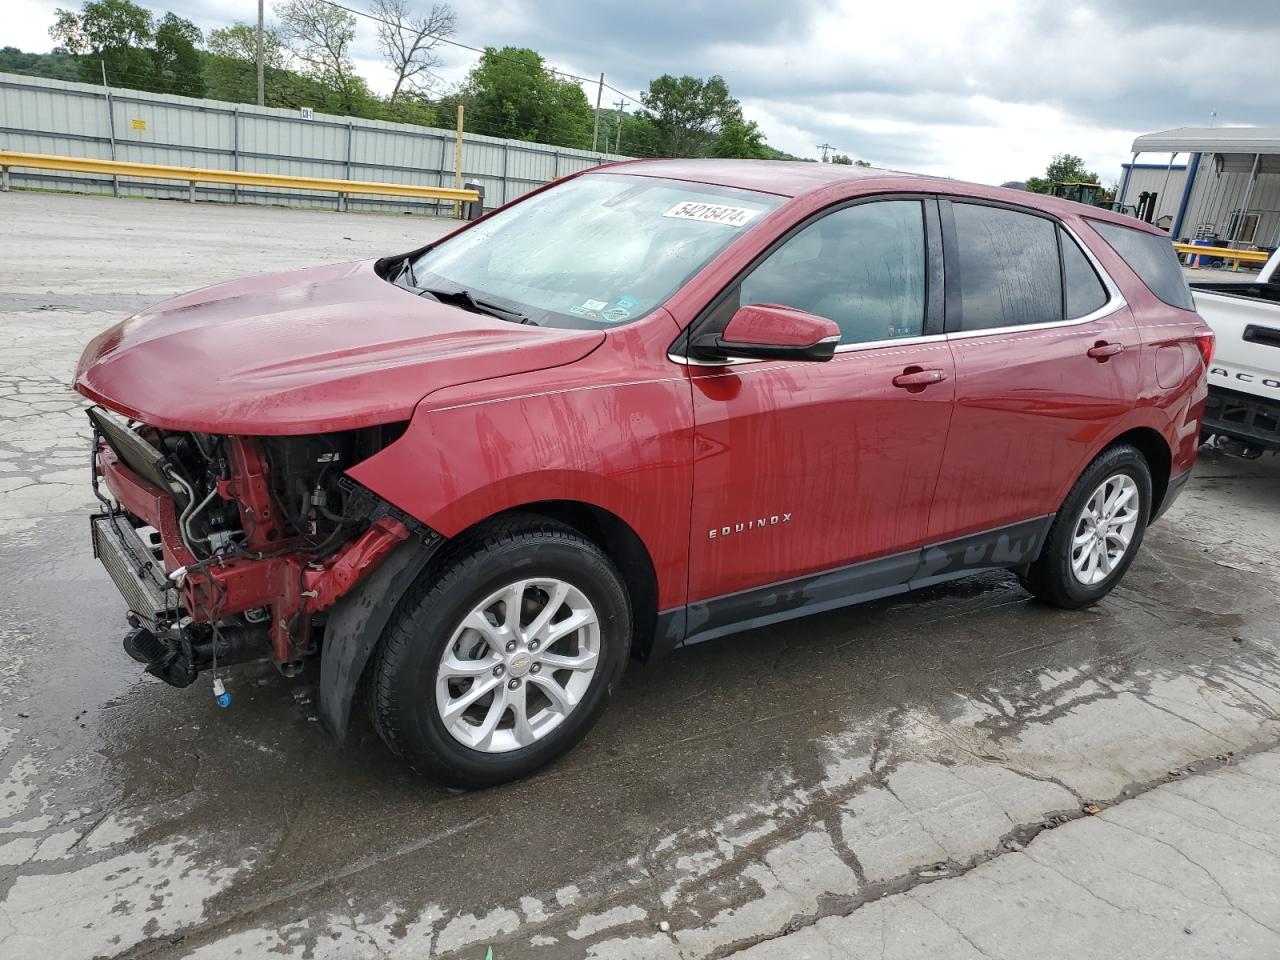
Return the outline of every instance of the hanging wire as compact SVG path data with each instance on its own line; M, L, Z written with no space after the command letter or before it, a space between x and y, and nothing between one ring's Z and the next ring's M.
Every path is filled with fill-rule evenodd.
M503 60L527 65L526 61L516 57L505 56L495 49L479 47L438 34L423 34L445 44ZM335 0L319 0L327 5L370 20L394 27L400 26L370 12L347 6ZM583 77L547 65L548 71L573 80L597 86L600 82L598 77ZM643 100L607 83L603 83L604 88L618 94L636 104L643 105Z
M608 149L594 151L565 143L558 144L529 140L521 136L512 136L511 132L487 128L468 117L465 124L467 132L484 136L544 143L549 146L559 146L565 149L584 150L602 155L609 153ZM475 46L440 34L424 34L436 41L496 59L528 66L527 60L502 54L499 50ZM145 89L157 79L157 75L144 71L125 68L111 70L112 77L137 84L136 89ZM319 0L327 5L357 16L393 27L398 25L374 14L333 0ZM600 85L600 79L580 76L546 64L545 69L551 74L589 85ZM633 104L644 106L642 99L606 82L602 86ZM204 73L172 73L173 78L204 81ZM627 155L634 157L654 156L658 154L634 148L629 150ZM447 104L428 104L437 111L449 110ZM607 126L626 121L619 119L605 122ZM26 75L40 76L36 71ZM446 125L434 129L447 129ZM444 118L437 115L437 122Z

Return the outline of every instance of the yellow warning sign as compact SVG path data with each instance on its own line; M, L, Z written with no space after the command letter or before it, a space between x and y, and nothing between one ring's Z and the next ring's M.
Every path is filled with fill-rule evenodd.
M146 120L144 119L135 118L131 120L131 127L135 130L146 130Z

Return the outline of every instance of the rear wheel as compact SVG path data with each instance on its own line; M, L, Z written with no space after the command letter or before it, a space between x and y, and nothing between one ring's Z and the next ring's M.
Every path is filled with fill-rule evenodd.
M396 613L373 668L373 715L380 734L414 769L448 785L463 788L484 787L525 776L578 743L600 715L625 665L630 645L630 608L623 581L603 551L568 527L531 517L507 521L458 543L443 564L412 590Z
M1041 554L1020 578L1026 588L1046 603L1065 608L1076 608L1091 605L1109 593L1125 574L1141 543L1150 514L1152 485L1149 465L1143 455L1131 445L1121 444L1104 450L1086 469L1068 495L1053 522Z

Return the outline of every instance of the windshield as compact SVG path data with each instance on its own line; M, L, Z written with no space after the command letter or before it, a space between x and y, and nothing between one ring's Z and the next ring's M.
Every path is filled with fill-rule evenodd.
M493 297L513 305L539 325L598 329L637 320L664 302L713 257L785 199L744 190L636 176L595 174L579 177L506 209L421 255L412 266L415 287L463 289L476 298Z

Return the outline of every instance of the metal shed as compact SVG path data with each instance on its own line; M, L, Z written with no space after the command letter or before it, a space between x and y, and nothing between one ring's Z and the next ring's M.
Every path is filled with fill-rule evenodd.
M1181 192L1169 231L1175 240L1211 240L1222 245L1271 249L1280 246L1280 127L1186 127L1139 136L1133 143L1133 162L1124 169L1118 200L1132 204L1141 154L1166 154L1175 180L1182 179ZM1177 178L1178 156L1185 156L1186 176Z

